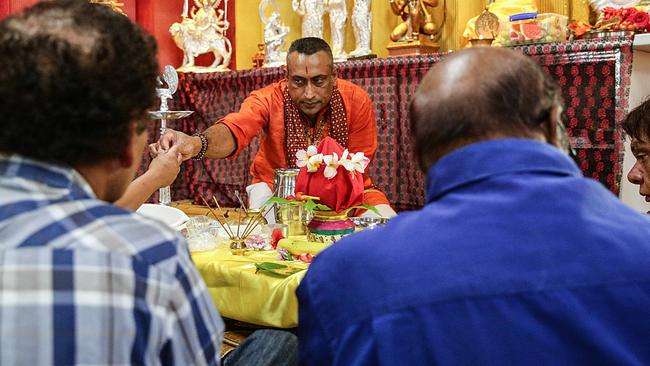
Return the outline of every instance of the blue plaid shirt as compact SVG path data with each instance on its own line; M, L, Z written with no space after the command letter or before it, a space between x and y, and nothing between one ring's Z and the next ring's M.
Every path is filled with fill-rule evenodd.
M114 206L96 198L90 186L80 174L73 169L44 164L18 157L0 156L0 365L65 365L74 364L147 365L170 364L193 365L218 364L224 325L204 284L192 263L183 238L160 223Z

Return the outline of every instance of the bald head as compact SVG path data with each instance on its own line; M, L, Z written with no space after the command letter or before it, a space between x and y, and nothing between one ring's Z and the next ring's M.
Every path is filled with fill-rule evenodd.
M411 117L417 157L423 170L427 171L442 156L458 148L475 142L498 138L513 137L550 140L554 136L555 128L550 129L546 122L555 123L561 110L561 99L559 89L533 60L517 52L501 48L477 47L453 53L432 67L421 83L411 103Z

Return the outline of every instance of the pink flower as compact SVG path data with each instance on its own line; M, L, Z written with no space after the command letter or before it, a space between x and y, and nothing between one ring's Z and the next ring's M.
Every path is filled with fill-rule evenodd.
M314 256L310 253L302 253L304 254L300 254L298 258L302 261L307 263L311 263L313 260Z

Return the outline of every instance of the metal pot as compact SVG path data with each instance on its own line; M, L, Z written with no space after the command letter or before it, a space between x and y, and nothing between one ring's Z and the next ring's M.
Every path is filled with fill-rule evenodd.
M273 188L275 192L276 197L286 198L295 195L295 186L299 170L300 169L276 169L274 172L274 181Z
M306 231L305 224L307 220L306 213L303 207L299 206L283 206L277 205L275 208L276 222L288 225L288 236L305 235ZM276 169L274 173L274 184L273 188L275 192L276 197L286 198L295 195L295 187L299 169Z

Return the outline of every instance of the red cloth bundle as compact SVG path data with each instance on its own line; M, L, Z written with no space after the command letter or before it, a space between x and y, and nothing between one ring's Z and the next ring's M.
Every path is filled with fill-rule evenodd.
M329 164L330 170L334 167L336 168L336 175L331 178L327 178L325 174L325 170L328 166L325 158L316 171L312 173L308 172L306 165L301 168L297 178L295 192L307 195L319 197L321 199L317 203L323 204L335 211L339 212L354 206L361 205L363 201L364 186L363 177L361 173L357 171L350 172L342 166L335 166L338 164ZM344 153L343 147L330 137L325 137L318 146L318 152L324 156L334 156L337 163Z

